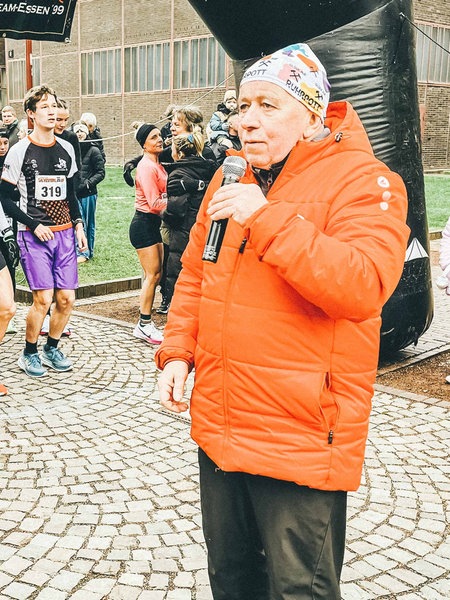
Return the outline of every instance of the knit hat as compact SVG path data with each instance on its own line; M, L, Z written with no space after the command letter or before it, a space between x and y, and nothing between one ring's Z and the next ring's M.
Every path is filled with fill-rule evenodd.
M6 127L2 126L0 126L0 138L7 138L9 139L8 131Z
M144 123L140 125L136 131L135 136L136 139L141 146L143 148L147 138L150 132L157 127L156 125L147 123Z
M237 96L236 95L236 91L231 89L230 89L226 91L224 97L224 102L226 102L232 99L236 100Z
M87 137L89 134L89 130L87 126L84 123L78 122L73 125L73 130L76 134L79 130L80 131L84 132Z
M307 44L297 43L288 46L262 58L249 67L244 73L241 84L251 81L266 81L274 84L282 88L308 108L312 112L316 114L324 121L330 94L330 87L325 69L320 61Z

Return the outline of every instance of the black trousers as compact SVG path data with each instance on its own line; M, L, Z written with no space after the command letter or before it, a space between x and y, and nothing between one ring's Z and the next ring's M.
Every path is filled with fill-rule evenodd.
M243 473L221 471L200 448L199 450L200 484L203 527L208 553L208 570L214 600L337 600L341 599L339 583L345 547L346 508L347 492L332 492L312 489L289 482Z

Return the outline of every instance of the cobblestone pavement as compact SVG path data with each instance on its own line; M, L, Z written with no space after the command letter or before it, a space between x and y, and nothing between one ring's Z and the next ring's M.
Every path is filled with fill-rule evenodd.
M70 321L75 333L62 343L63 350L77 363L74 372L53 374L41 380L31 380L15 366L23 341L23 324L15 336L7 336L1 348L1 374L11 393L0 401L0 599L79 600L210 600L200 516L195 444L189 439L189 420L166 413L158 406L153 351L145 343L131 337L131 326L76 313ZM448 432L450 425L450 404L443 401L412 398L406 393L386 389L376 392L362 486L357 493L350 494L347 550L342 587L344 600L386 599L427 600L450 598L450 544L449 540L450 474ZM439 296L434 325L407 359L450 344L450 331L438 325L449 321L449 305ZM26 308L20 305L17 322L22 323Z

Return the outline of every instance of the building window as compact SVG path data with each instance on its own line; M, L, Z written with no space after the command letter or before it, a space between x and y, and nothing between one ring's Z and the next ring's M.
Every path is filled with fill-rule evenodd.
M435 26L421 23L417 23L418 28L416 42L417 73L419 82L444 83L450 83L450 56L448 52L443 49L450 48L450 27Z
M124 55L125 92L135 92L169 90L170 85L170 42L164 42L128 47L125 48Z
M9 100L17 102L22 101L27 90L26 81L26 63L25 59L18 59L16 60L9 60L7 65L8 71L8 77L9 83L8 87L9 95ZM32 69L33 85L40 85L40 57L32 57Z
M225 52L213 37L204 37L196 39L180 40L174 42L174 50L173 85L174 89L214 87L222 83L225 79L225 69L226 61Z
M121 53L120 49L112 49L110 50L86 52L81 54L81 91L82 95L103 95L120 93L122 88L121 81Z

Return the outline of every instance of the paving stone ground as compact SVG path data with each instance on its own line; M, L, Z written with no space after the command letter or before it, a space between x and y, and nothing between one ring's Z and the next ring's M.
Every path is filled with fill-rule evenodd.
M164 412L158 404L152 348L131 336L132 326L75 314L70 320L75 333L62 343L63 350L77 363L73 372L54 374L40 380L31 380L15 365L23 343L25 305L18 308L19 333L7 337L1 347L1 374L11 393L0 401L0 600L102 600L211 600L201 526L195 444L189 439L189 419ZM362 485L357 493L350 494L346 560L342 580L343 600L401 599L408 600L440 600L450 597L450 469L448 432L450 428L450 403L384 389L376 391ZM437 294L435 322L416 348L405 352L406 361L450 345L450 303Z

